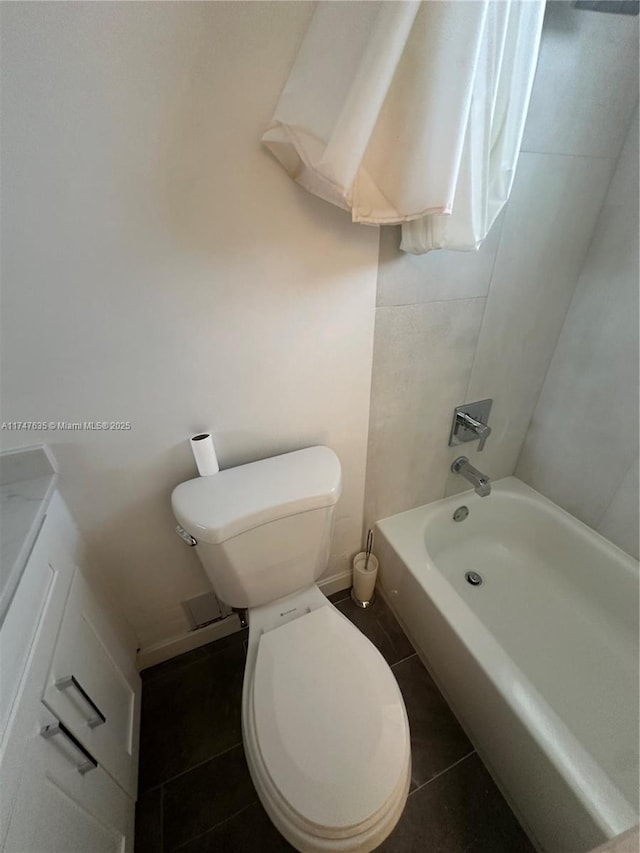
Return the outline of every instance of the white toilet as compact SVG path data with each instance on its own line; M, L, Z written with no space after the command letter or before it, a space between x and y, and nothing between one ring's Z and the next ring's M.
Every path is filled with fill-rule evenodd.
M230 606L249 609L249 636L242 705L243 738L249 770L261 801L275 826L296 849L305 853L338 853L342 851L373 851L396 825L407 799L411 768L409 729L403 699L390 668L375 647L327 599L314 582L326 569L332 532L334 508L341 492L341 470L338 458L329 448L317 446L248 464L180 484L172 494L173 511L180 525L197 540L196 550L218 596Z

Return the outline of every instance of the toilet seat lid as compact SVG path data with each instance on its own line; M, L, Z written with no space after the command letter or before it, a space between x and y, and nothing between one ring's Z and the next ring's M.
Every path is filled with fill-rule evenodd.
M375 647L333 607L323 606L263 635L259 642L253 689L253 707L258 746L272 782L289 805L306 821L322 827L345 828L359 825L381 809L392 795L407 765L409 750L409 730L403 700L392 672Z

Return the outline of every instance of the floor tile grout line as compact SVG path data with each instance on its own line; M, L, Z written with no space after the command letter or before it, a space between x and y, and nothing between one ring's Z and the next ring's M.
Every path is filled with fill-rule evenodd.
M195 765L168 778L141 792L141 794L145 794L155 790L159 787L165 786L180 778L193 770L195 770L203 766L209 762L222 756L231 751L239 746L243 746L243 742L241 739L240 741L216 754L211 756Z
M411 659L412 658L417 656L417 652L414 651L413 653L390 665L391 670L392 669L401 664Z
M343 597L339 599L332 600L328 596L327 598L334 606L350 598L350 589L352 588L348 588L343 592L345 593ZM344 591L338 591L341 593ZM334 593L337 594L339 593Z
M160 853L164 853L164 787L162 784L160 787Z
M170 850L165 853L175 853L189 844L201 838L230 821L234 819L257 803L258 801L257 796L252 802L246 805L237 811L220 821L203 832L196 835Z
M143 686L151 687L155 683L173 676L178 676L195 665L207 660L210 656L209 651L199 651L205 647L199 647L183 654L190 655L195 651L199 652L191 661L183 661L167 668L166 671L162 671L143 677L142 674L146 671L142 669L141 676ZM174 658L155 666L162 666L166 663L172 663L182 656L180 655Z
M156 783L152 786L143 790L139 786L138 793L138 799L154 792L160 788L164 785L164 780Z
M420 790L436 780L463 762L468 758L476 753L476 749L472 749L471 751L437 774L411 791L408 796L411 796Z
M175 675L179 675L184 671L199 663L209 660L224 649L220 648L215 651L208 648L221 640L225 640L232 639L226 644L226 649L232 648L234 644L240 644L240 636L236 636L244 633L245 629L241 629L225 636L212 641L182 654L187 655L191 655L197 653L191 661L168 667L166 672L160 671L145 677L143 673L148 670L170 664L178 660L182 655L174 657L141 671L140 674L143 685L152 685L156 682ZM246 639L243 635L243 641Z

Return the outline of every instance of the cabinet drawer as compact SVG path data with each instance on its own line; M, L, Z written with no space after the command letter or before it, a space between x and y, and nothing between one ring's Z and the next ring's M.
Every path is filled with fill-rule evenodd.
M16 804L9 819L2 848L3 853L90 853L126 853L133 850L134 803L100 766L81 774L77 767L83 763L83 756L65 735L57 735L46 739L39 733L43 727L57 722L41 704L29 737L23 745L23 759L25 766L17 793Z
M130 674L130 660L83 575L78 571L75 575L54 653L43 697L44 703L77 737L131 797L135 798L137 786L137 726L139 694L139 676Z

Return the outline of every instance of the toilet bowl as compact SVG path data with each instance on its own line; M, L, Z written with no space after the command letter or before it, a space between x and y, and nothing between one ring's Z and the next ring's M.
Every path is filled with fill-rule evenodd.
M242 716L243 740L250 773L261 801L274 825L295 848L306 853L337 853L341 851L371 851L383 841L397 823L406 802L411 777L411 761L408 723L402 696L390 668L373 644L328 601L316 586L250 613L250 630L243 688Z
M242 699L243 742L249 770L259 798L273 823L292 846L303 853L366 853L376 848L394 828L406 803L411 775L409 728L404 702L392 671L373 644L328 601L315 582L326 566L335 505L341 490L341 470L336 455L326 447L316 447L249 464L181 484L171 496L177 522L197 540L196 549L218 595L231 606L248 609L249 635Z

